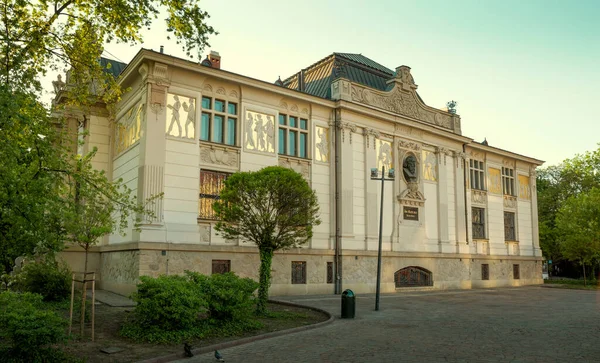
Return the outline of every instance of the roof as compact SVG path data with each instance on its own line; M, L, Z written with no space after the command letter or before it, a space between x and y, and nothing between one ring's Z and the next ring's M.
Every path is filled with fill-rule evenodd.
M388 90L387 81L394 76L394 72L386 67L360 54L344 53L333 53L310 66L304 69L283 81L284 86L291 89L295 89L318 97L331 99L331 82L337 78L342 77L354 82L376 89L383 91ZM301 75L303 75L303 87L298 86Z
M113 75L115 78L118 77L128 64L114 60L102 57L100 59L100 63L102 67L103 70L108 73ZM110 68L108 68L108 64L110 64Z

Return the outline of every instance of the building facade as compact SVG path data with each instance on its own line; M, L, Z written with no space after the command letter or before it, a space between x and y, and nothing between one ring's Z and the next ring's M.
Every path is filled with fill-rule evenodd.
M113 179L122 178L141 200L163 192L164 197L151 205L156 218L144 221L141 230L110 236L94 249L91 261L98 275L100 288L126 294L133 291L140 275L179 274L188 269L207 274L232 270L241 276L258 279L258 249L247 241L222 239L215 230L212 205L228 175L237 171L249 171L272 165L285 166L302 174L319 196L321 225L315 227L313 238L304 247L275 253L273 261L271 295L339 293L348 287L359 293L375 291L377 257L381 207L383 220L382 241L382 293L413 286L443 289L525 285L542 283L542 255L539 247L535 171L542 161L473 141L461 133L461 118L451 109L441 110L427 106L421 99L409 67L402 66L393 71L359 54L334 53L284 80L268 83L222 70L220 57L213 53L200 64L142 49L128 65L116 64L121 85L131 89L121 101L114 119L100 108L78 126L88 131L82 152L97 146L95 167L106 170ZM372 169L394 169L394 179L384 183L382 204L382 182L371 179ZM76 270L79 251L73 247L63 254Z

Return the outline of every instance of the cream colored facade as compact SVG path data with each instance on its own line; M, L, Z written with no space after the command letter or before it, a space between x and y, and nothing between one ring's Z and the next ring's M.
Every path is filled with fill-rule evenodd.
M383 207L383 243L382 292L396 292L395 273L410 266L429 275L433 288L442 289L524 285L542 283L534 170L541 161L478 143L461 134L461 120L457 114L427 106L420 100L409 67L399 67L387 83L387 90L374 89L341 76L331 81L329 99L142 49L120 75L122 86L131 88L120 104L114 121L102 113L91 116L85 148L99 147L94 166L106 170L113 179L122 178L141 200L162 192L165 197L152 205L156 218L145 223L139 232L130 230L126 236L112 235L96 247L91 261L99 276L99 287L125 294L133 291L140 275L178 274L188 269L210 274L213 260L229 260L231 269L240 276L258 278L258 252L250 242L224 240L215 232L214 221L199 218L199 196L202 192L201 172L228 172L256 170L269 165L281 165L301 172L318 194L322 224L315 228L312 240L305 247L276 253L273 263L271 295L334 293L349 288L358 293L375 292L381 183L370 179L371 168L395 168L395 181L385 183ZM279 154L279 115L306 120L306 129L297 129L306 135L305 158ZM218 111L202 110L203 97L224 102L223 142L202 141L202 112L216 116ZM305 261L306 283L292 283L292 261ZM470 176L472 160L482 167L483 185L473 188ZM473 234L474 211L484 216L483 233ZM79 252L75 247L62 254L69 261L77 261ZM404 171L408 157L416 162L414 173ZM512 190L506 196L502 188L507 178ZM490 279L481 279L485 268ZM501 175L512 170L512 177ZM512 215L512 226L505 225Z

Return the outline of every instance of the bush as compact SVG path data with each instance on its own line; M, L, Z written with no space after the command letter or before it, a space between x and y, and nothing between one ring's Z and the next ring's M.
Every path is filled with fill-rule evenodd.
M44 301L61 301L69 298L71 291L71 279L72 277L70 269L64 263L60 264L52 259L43 259L43 260L29 263L25 265L20 273L16 276L15 283L16 288L21 291L39 294L43 296Z
M0 340L9 346L2 346L3 353L0 361L56 362L63 361L65 357L62 352L50 346L64 340L66 321L60 317L53 311L45 310L42 302L43 298L41 295L29 293L18 293L6 291L0 294Z
M259 286L257 282L249 278L240 278L231 272L223 274L214 274L210 276L202 275L195 272L186 271L187 276L198 285L199 290L206 304L210 318L214 320L238 320L236 321L248 320L252 313L254 303L253 298L253 294Z
M204 310L205 302L201 297L197 287L184 276L161 276L157 278L142 276L138 285L138 291L132 295L133 299L137 304L134 311L135 321L137 325L145 328L166 331L177 331L191 329L198 321L199 313Z

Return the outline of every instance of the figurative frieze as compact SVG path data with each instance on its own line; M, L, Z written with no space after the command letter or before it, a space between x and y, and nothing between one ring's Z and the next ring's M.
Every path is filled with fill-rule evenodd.
M432 152L427 150L422 150L423 156L422 155L423 164L423 179L430 181L437 181L437 159L436 154Z
M394 166L393 155L393 151L392 147L391 142L383 140L376 140L376 144L377 166L378 170L381 170L384 165L386 170L390 170Z
M274 137L275 131L274 116L252 111L246 111L245 119L244 142L245 148L248 150L254 150L263 152L274 153Z
M325 163L329 162L329 129L321 126L316 126L316 132L317 140L315 144L315 149L314 153L316 161Z
M501 173L500 169L489 167L488 170L488 189L490 193L498 194L502 194Z
M125 151L139 140L141 136L143 124L145 120L144 109L144 104L139 101L133 106L120 118L116 124L115 133L115 150L117 155Z
M529 177L525 175L518 175L519 191L519 198L528 200L531 199L531 194L529 184Z
M188 139L195 139L195 119L196 115L195 98L191 97L185 97L180 95L168 93L167 98L166 133L169 136ZM183 118L181 114L182 112L182 108L185 113L185 122L183 125ZM185 101L181 102L181 100L187 98L187 102Z

